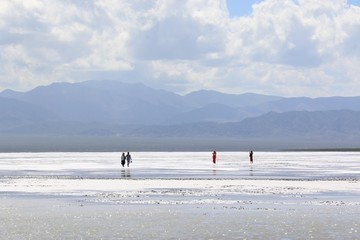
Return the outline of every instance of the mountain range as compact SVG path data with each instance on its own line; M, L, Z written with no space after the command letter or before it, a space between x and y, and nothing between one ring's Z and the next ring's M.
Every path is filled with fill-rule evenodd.
M8 136L95 136L116 136L162 138L205 138L209 137L265 139L308 139L353 141L358 138L360 131L360 97L329 97L315 98L301 97L291 98L250 93L240 94L227 94L216 91L202 90L183 95L179 95L169 91L153 89L140 83L133 84L116 81L88 81L79 83L55 83L48 86L42 86L26 92L18 92L10 90L6 90L0 93L0 134Z

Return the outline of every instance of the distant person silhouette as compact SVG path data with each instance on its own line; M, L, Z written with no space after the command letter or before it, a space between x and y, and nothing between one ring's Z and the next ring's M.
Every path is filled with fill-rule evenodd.
M121 164L124 168L125 165L125 162L126 158L125 154L123 151L121 158Z
M132 158L129 152L128 151L126 156L127 164L128 168L130 164L131 161L132 163Z
M253 151L250 151L249 154L250 163L253 163Z
M213 151L212 156L213 163L216 164L216 151Z

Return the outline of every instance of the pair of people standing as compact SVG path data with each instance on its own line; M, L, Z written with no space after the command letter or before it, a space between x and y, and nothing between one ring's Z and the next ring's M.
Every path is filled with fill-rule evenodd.
M127 164L128 168L131 162L132 162L132 158L129 152L127 152L126 156L125 153L122 153L121 160L121 164L124 168L125 165L125 162L127 162Z

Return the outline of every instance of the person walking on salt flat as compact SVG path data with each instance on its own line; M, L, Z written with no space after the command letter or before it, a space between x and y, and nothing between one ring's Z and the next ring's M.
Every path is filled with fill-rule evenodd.
M132 163L132 158L129 152L128 151L126 156L127 164L128 168L130 164L131 161Z
M121 158L121 164L124 168L125 165L125 162L126 158L125 154L123 151Z
M213 151L212 156L213 163L216 164L216 151Z
M253 153L252 149L249 153L250 164L251 163L253 163Z

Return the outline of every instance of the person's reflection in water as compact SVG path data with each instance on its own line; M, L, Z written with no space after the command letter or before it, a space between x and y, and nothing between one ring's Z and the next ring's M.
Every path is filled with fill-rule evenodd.
M253 166L250 166L250 171L249 175L252 176L253 176Z
M124 169L122 169L121 172L121 177L124 178L131 178L131 170L128 168Z
M127 178L131 178L131 170L130 169L126 169L126 176Z
M213 165L212 175L213 174L215 177L216 173L216 165Z

